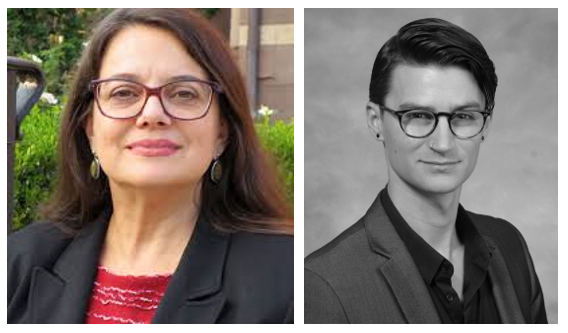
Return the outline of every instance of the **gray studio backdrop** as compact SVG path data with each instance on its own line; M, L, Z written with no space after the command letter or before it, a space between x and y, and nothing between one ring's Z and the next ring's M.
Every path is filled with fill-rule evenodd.
M434 17L447 20L464 28L479 39L495 64L499 81L493 120L489 136L482 145L476 169L463 188L461 203L469 210L506 219L515 225L527 240L543 290L549 322L557 324L558 282L558 167L558 13L556 9L371 9L361 10L339 9L306 9L304 18L305 31L305 256L324 245L355 222L364 214L387 181L386 163L382 144L375 140L367 128L365 114L371 70L375 57L382 45L404 25L416 19Z

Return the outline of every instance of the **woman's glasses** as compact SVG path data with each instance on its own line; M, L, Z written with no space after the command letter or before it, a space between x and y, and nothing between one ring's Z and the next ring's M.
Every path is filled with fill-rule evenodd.
M166 114L173 118L181 120L196 120L202 118L207 114L213 99L213 92L222 93L221 87L218 83L195 78L173 81L157 88L151 88L134 81L123 79L112 79L92 80L91 86L97 105L104 116L115 119L126 119L138 116L142 111L150 96L157 96Z

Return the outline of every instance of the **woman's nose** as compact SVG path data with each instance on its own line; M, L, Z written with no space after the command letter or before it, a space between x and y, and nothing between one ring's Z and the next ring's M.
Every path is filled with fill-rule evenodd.
M137 126L141 126L156 125L162 126L171 124L171 117L167 114L165 109L158 96L154 95L148 98L140 114L137 119Z

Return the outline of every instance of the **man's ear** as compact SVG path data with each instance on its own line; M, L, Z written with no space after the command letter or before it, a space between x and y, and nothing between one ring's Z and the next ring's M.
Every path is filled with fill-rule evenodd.
M492 119L492 115L490 115L487 119L485 123L484 127L482 131L482 136L484 140L487 139L491 123Z
M370 131L373 135L378 141L384 141L383 133L382 128L383 130L383 123L381 111L379 106L374 103L369 101L366 106L367 122Z

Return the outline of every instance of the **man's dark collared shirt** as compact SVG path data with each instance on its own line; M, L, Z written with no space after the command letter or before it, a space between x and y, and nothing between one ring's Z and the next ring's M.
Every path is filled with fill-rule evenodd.
M491 288L491 282L488 275L488 268L491 257L490 250L485 242L461 205L459 205L456 226L457 236L465 246L463 299L461 302L450 282L454 272L453 265L433 248L409 226L397 210L389 196L387 187L381 193L381 200L386 212L402 240L410 252L426 284L442 323L501 323L497 310Z

